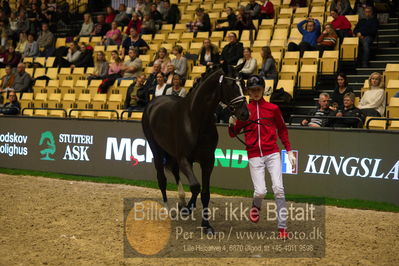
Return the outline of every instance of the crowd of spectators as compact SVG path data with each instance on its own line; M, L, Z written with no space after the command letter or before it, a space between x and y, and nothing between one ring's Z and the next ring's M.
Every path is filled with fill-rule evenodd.
M164 23L175 24L179 22L181 14L177 5L161 0L151 1L137 0L135 7L122 4L116 10L110 6L106 7L103 13L96 15L94 22L91 13L84 13L80 31L67 46L55 49L55 44L57 29L70 22L71 16L68 5L60 4L55 0L41 1L20 1L17 10L7 9L7 1L3 1L0 25L0 66L6 67L6 75L1 78L1 90L12 88L19 92L31 91L33 80L20 62L26 57L56 57L55 66L72 68L79 67L94 67L94 72L87 78L103 80L97 92L105 94L115 81L119 83L123 80L133 80L124 106L131 111L140 109L148 102L150 95L156 96L168 94L184 97L186 93L183 84L187 78L188 64L183 47L176 45L169 51L164 48L159 49L150 64L154 71L147 76L142 72L143 64L139 56L148 52L149 46L142 38L142 34L153 34L159 31ZM198 64L209 68L216 64L243 65L241 72L243 78L258 73L265 79L271 79L277 86L278 74L275 60L268 45L261 49L262 62L258 62L252 55L251 47L243 47L236 33L226 31L235 30L256 30L253 21L274 18L275 14L273 3L268 0L262 0L260 4L256 0L251 0L244 6L239 6L237 10L227 7L225 11L228 17L216 21L216 25L212 25L209 15L203 8L196 8L195 19L187 24L187 30L194 32L221 30L227 33L228 44L221 50L207 38L199 52ZM369 1L357 1L353 11L348 0L333 0L329 10L333 20L321 30L321 24L317 19L307 18L296 25L302 36L302 41L298 44L292 42L288 44L288 51L300 51L301 57L305 51L319 51L321 57L324 50L333 50L344 37L353 36L359 37L362 50L361 54L362 66L368 66L370 47L376 35L379 24ZM345 97L354 103L350 88L347 88L345 75L341 73L337 77L337 87L332 96L331 106L326 95L321 95L318 108L314 114L334 112L338 115L351 106L345 104ZM382 115L385 101L373 104L382 85L376 85L370 76L370 91L364 94L359 105L362 115ZM100 36L102 41L98 44L107 46L116 45L120 47L119 51L112 51L110 61L104 52L93 53L93 48L90 44L76 41L81 37L91 37ZM344 15L359 13L360 19L352 32L352 25ZM291 0L290 5L293 9L306 6L308 2L301 0ZM324 120L310 120L302 124L311 125L325 125Z

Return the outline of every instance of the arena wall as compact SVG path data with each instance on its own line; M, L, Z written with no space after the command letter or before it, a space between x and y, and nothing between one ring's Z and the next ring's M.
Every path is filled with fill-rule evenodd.
M156 180L151 151L143 135L140 122L130 121L82 120L71 119L7 117L0 117L0 167L45 171L70 174L97 176L112 176L130 179ZM398 132L386 131L346 130L314 130L294 127L288 129L293 149L297 152L298 164L293 170L286 157L285 151L281 151L286 193L293 194L329 197L343 199L359 199L399 204L399 155ZM243 145L235 139L228 136L226 126L220 125L218 129L219 133L219 143L215 155L216 160L211 182L212 186L231 189L252 189L248 166L247 154ZM271 190L270 178L265 179L270 192ZM197 176L200 176L199 167L195 166Z

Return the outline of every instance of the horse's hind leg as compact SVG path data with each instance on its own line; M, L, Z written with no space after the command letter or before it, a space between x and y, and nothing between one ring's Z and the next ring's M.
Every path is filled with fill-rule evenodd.
M154 163L157 173L157 175L158 185L161 191L163 199L164 204L167 205L167 197L166 193L167 181L164 171L164 165L163 161L164 157L159 155L160 154L155 155L154 153Z
M214 165L214 157L209 157L204 161L200 162L201 169L202 173L202 182L201 201L203 206L203 210L202 221L201 226L205 229L205 233L214 233L214 229L211 226L209 222L209 214L208 209L210 198L210 179L211 175Z
M179 161L179 165L180 169L183 173L188 179L190 185L190 189L192 193L192 196L187 206L190 212L196 207L196 201L201 189L200 185L197 179L195 178L192 167L192 163L189 162L187 158L181 158Z
M186 206L185 195L185 194L181 180L179 173L179 167L176 161L174 159L172 163L171 161L171 171L175 177L176 183L178 186L179 205L179 209L181 209Z

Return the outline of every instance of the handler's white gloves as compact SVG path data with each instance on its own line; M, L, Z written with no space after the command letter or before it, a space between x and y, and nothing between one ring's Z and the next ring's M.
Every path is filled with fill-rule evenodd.
M288 159L291 164L291 165L293 168L296 167L296 158L293 152L294 151L288 151Z
M229 117L229 126L235 126L236 124L237 118L233 115Z

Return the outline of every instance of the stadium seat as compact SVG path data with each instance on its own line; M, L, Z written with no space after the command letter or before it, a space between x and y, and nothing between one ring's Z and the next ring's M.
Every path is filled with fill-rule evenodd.
M63 38L59 37L56 39L55 48L57 48L61 47L66 46L66 38Z
M105 104L107 100L107 94L95 94L91 102L93 110L94 109L105 109Z
M282 8L281 7L280 12L278 16L279 20L281 18L291 18L293 15L293 9L291 8Z
M192 32L183 32L180 38L181 41L192 41L194 38L194 33Z
M308 7L298 7L295 9L295 13L293 15L294 18L299 18L303 20L304 18L308 17L309 9Z
M206 67L204 66L194 66L191 72L190 78L194 80L196 77L200 77L202 73L204 73L206 71Z
M45 80L36 80L34 86L33 84L33 89L35 93L38 92L47 92L46 85L47 85L47 81Z
M77 102L76 100L76 105L78 109L90 109L91 95L89 94L80 94L78 97Z
M299 73L298 80L298 87L303 90L313 89L316 85L317 75L317 65L308 65L304 64L301 68Z
M72 80L64 80L60 82L60 87L59 87L61 94L72 93L74 93L75 92L74 87L74 81Z
M272 29L268 28L270 29L260 29L258 32L256 39L256 40L260 41L259 40L270 42L272 35Z
M61 110L49 110L48 115L48 117L65 117L65 112Z
M168 33L173 31L173 24L163 24L161 29L160 32L161 33Z
M47 68L46 76L47 76L52 80L58 80L58 68Z
M318 65L319 57L319 51L305 51L301 59L300 60L300 65L302 68L302 65Z
M258 26L260 31L260 29L273 29L275 25L275 20L273 19L263 19L261 24Z
M288 29L291 24L291 18L284 18L286 17L282 18L280 16L280 19L279 17L275 26L275 30L278 29L282 28L283 29Z
M195 38L195 41L198 42L203 42L204 40L209 38L209 32L197 32L197 34Z
M46 58L44 57L36 57L34 60L35 63L39 64L43 67L45 67L46 62Z
M59 93L61 92L59 88L60 82L59 80L49 80L49 81L46 87L47 91L47 93Z
M399 121L391 121L391 122L388 128L390 130L399 130Z
M122 94L111 94L107 102L107 109L114 110L122 109L123 105L123 98Z
M278 52L283 53L286 46L286 40L278 39L272 39L270 43L270 48L272 52Z
M45 103L47 100L47 93L36 93L38 94L34 95L33 106L36 108L45 108L46 106L45 107Z
M89 110L87 111L83 111L79 112L79 118L94 119L96 115L96 112L94 111Z
M387 113L390 118L399 118L399 98L397 97L391 97L389 103L389 105L387 107Z
M384 130L386 129L386 121L382 120L372 120L369 124L369 129L373 129ZM367 121L372 118L376 118L374 117L366 117L365 123L364 124L364 128L368 128L365 126L367 125Z
M33 98L34 94L32 93L23 93L22 98L20 100L21 109L26 108L34 107L33 106Z
M268 46L270 42L271 41L263 40L255 40L253 43L252 48L253 52L260 52L264 46Z
M46 103L46 107L51 108L58 108L60 107L60 103L62 98L62 94L60 93L52 93L48 95L48 98Z
M341 46L340 53L340 60L347 61L352 61L356 60L358 56L358 52L359 40L357 37L345 37Z
M73 93L69 94L66 94L62 96L61 107L64 109L68 109L77 107L76 106L76 95Z
M282 61L282 65L299 65L300 52L298 51L287 51L284 56L283 60Z
M384 75L384 82L385 84L389 84L390 79L399 80L399 64L397 64L387 63L385 68Z
M224 34L224 32L222 31L213 31L210 36L210 40L214 43L216 43L223 40Z
M36 69L33 76L31 76L35 79L39 77L47 75L46 74L46 68L42 67L44 68L36 68Z
M177 32L185 32L187 29L187 27L185 23L179 23L181 24L176 24L174 30L172 31ZM190 17L189 21L186 22L188 22L191 21L192 17L191 13L190 15Z
M88 80L77 80L73 88L76 95L79 95L81 93L90 93L90 90L88 88Z
M293 97L294 97L294 91L295 81L293 80L279 80L277 84L277 89L284 88L284 91L288 93Z
M336 73L338 69L338 65L339 51L335 50L333 51L324 51L322 57L319 62L320 64L320 72L323 74L331 74L329 75Z
M34 110L34 116L47 117L48 115L48 110L44 109L46 110Z
M189 50L191 54L199 54L201 47L202 49L203 43L201 42L192 42L190 45L190 46Z
M300 43L302 39L302 35L297 28L298 27L294 27L292 28L291 29L290 33L287 43L292 42L298 44Z
M47 67L52 67L54 66L55 58L56 57L47 57L45 65L45 67L49 68Z
M282 65L281 70L279 73L279 79L286 80L291 80L296 81L296 79L298 71L298 65Z

